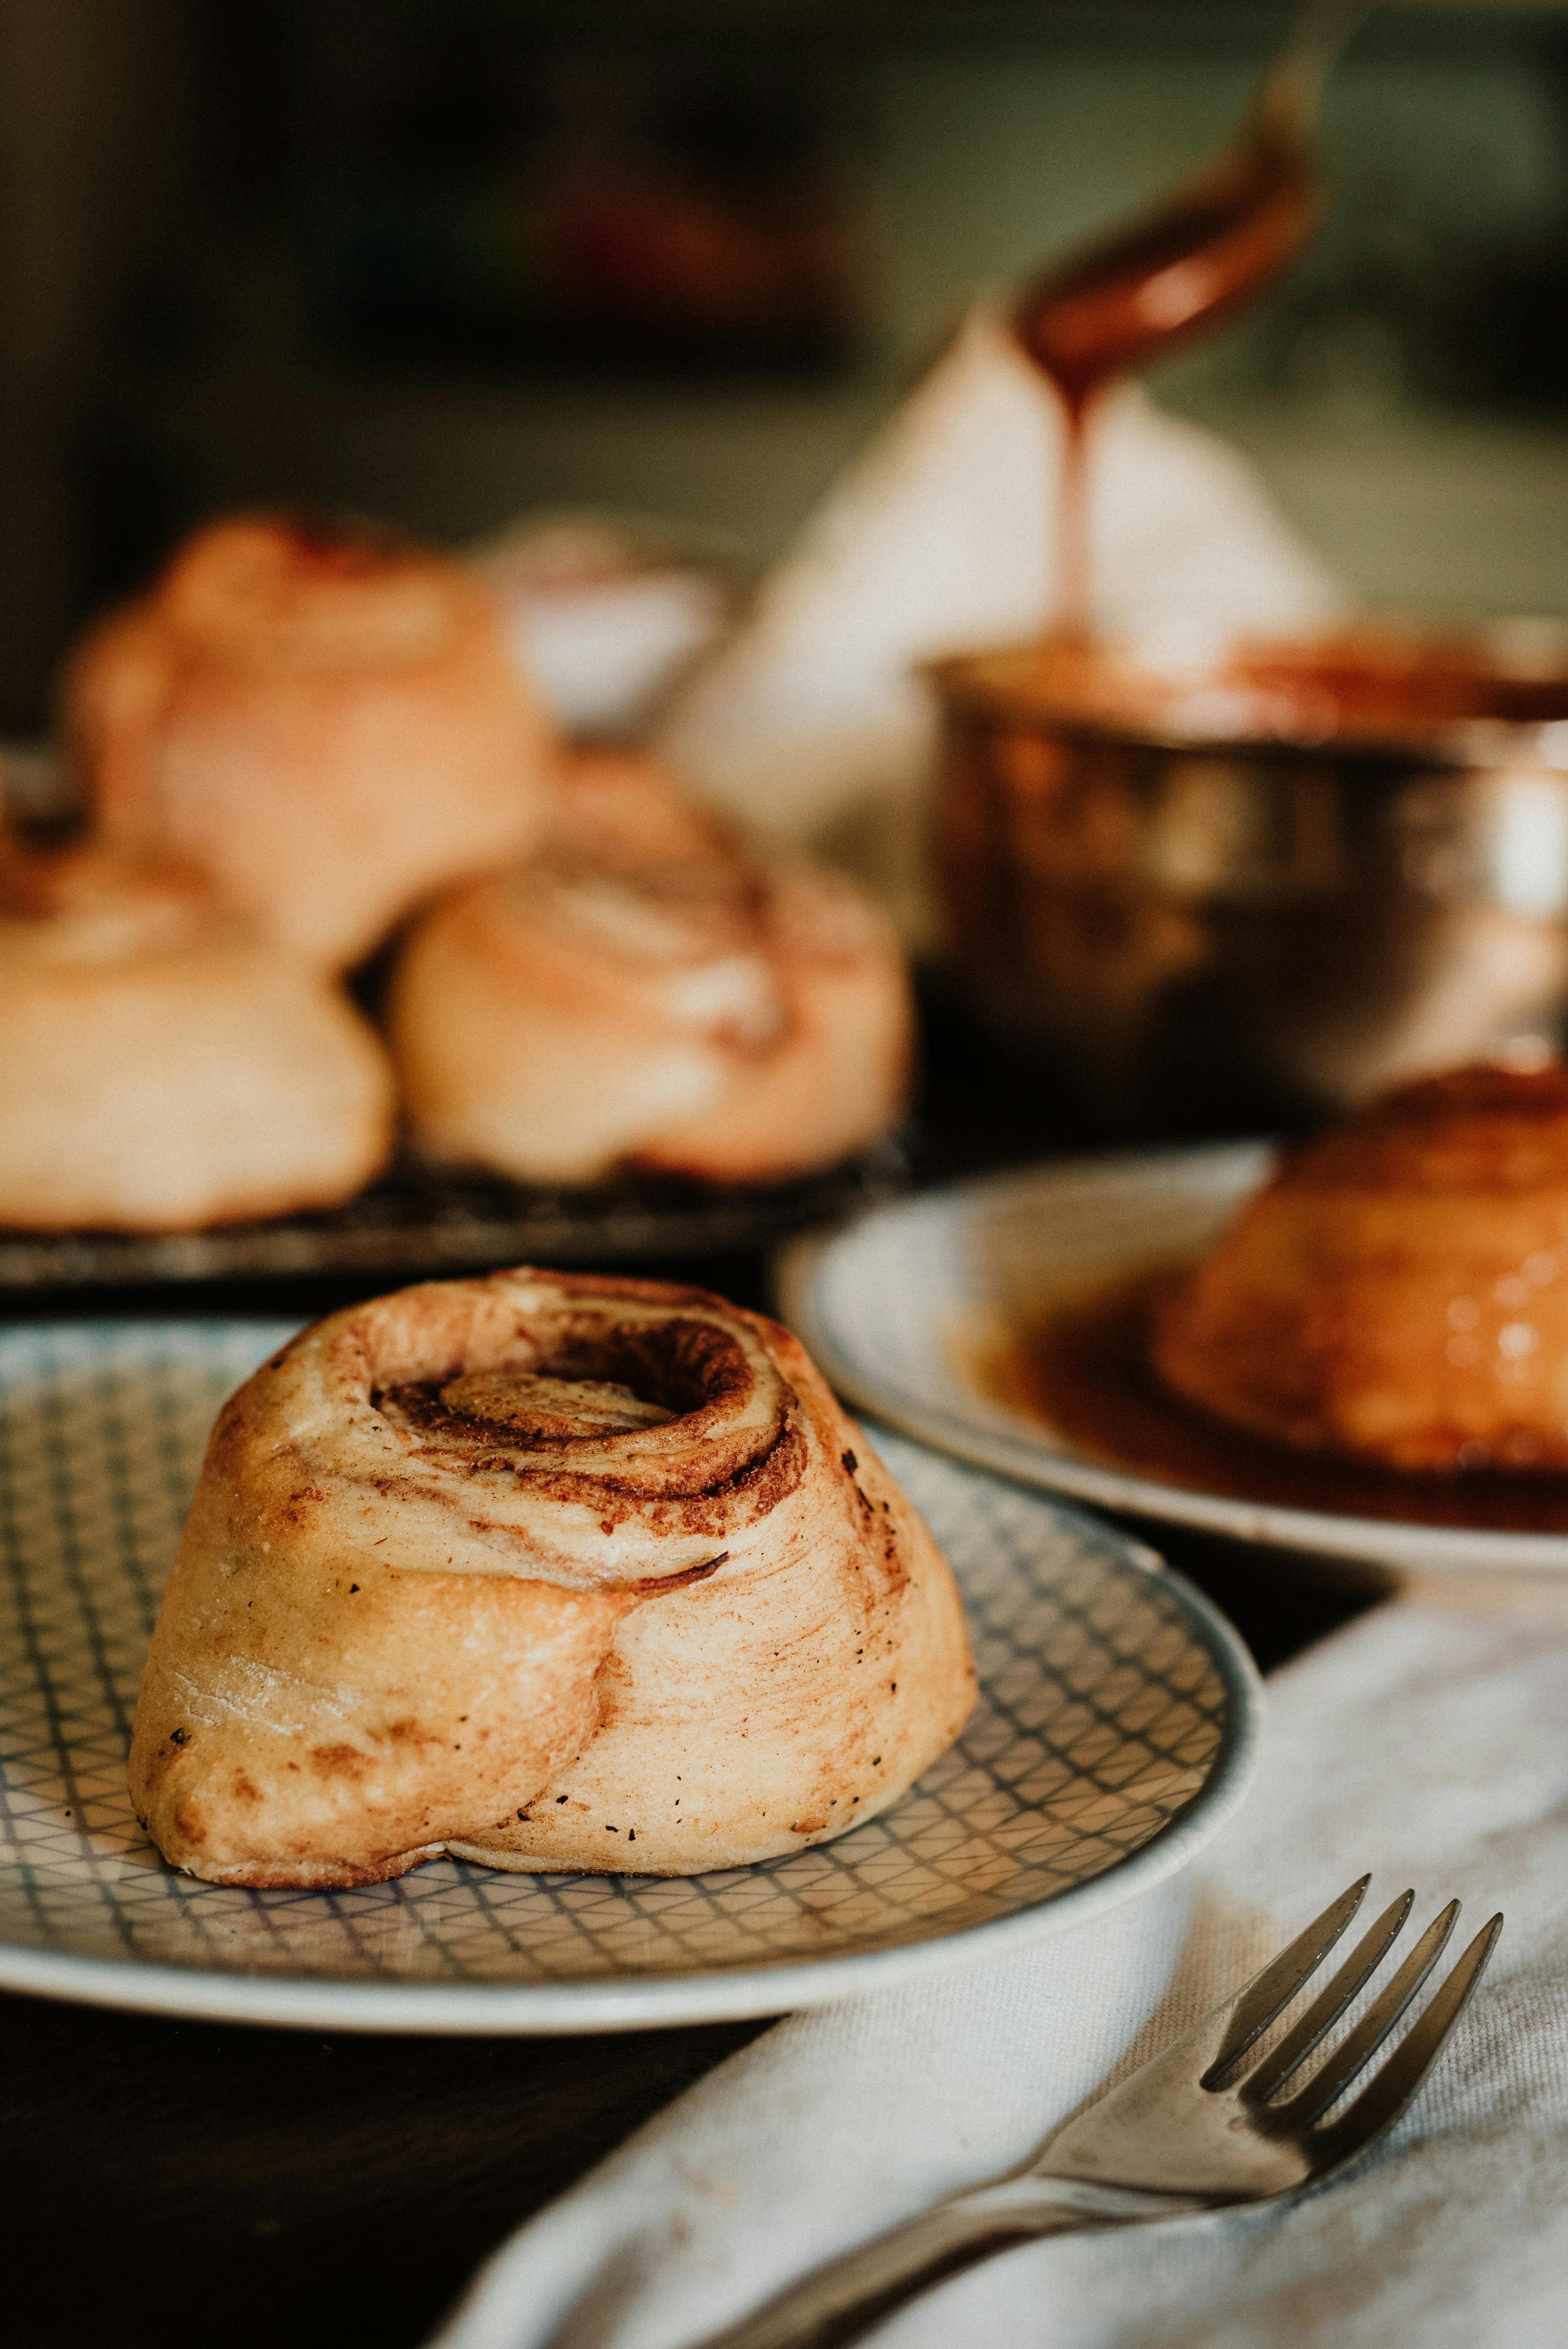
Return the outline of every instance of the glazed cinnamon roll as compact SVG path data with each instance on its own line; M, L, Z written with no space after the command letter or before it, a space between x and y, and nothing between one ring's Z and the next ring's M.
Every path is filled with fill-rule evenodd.
M701 1291L651 1282L523 1270L418 1288L338 1313L298 1336L242 1388L220 1414L152 1641L131 1742L130 1785L138 1813L169 1861L211 1881L332 1887L378 1881L446 1852L501 1868L686 1874L775 1857L836 1835L882 1809L954 1740L971 1706L975 1683L956 1588L929 1536L795 1341L778 1326Z
M1558 1062L1531 1070L1488 1064L1462 1068L1398 1089L1286 1162L1192 1276L1156 1313L1150 1343L1155 1369L1171 1389L1221 1418L1303 1450L1348 1454L1405 1471L1568 1468L1568 1072Z
M377 1173L391 1149L396 1105L390 1067L378 1040L336 985L297 958L246 939L212 905L196 876L89 848L44 857L0 849L0 1225L33 1229L177 1230L339 1203Z
M456 892L432 908L411 934L393 978L387 1023L415 1139L432 1157L477 1163L522 1180L588 1184L626 1162L733 1182L765 1180L826 1164L876 1138L901 1112L908 1084L913 1020L907 977L891 923L853 884L823 867L754 857L643 761L596 761L564 791L550 844L538 858Z
M419 897L516 852L537 832L549 797L550 731L511 663L488 590L463 566L423 550L349 529L257 515L222 523L195 535L153 589L98 626L78 651L67 678L64 720L96 824L108 840L193 863L259 931L340 968L362 958Z

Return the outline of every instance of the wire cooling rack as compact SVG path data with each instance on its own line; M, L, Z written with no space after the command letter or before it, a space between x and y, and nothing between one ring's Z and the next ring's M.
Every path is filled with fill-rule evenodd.
M18 1293L222 1281L279 1281L362 1273L409 1278L510 1262L602 1264L702 1255L765 1247L792 1231L840 1219L893 1195L909 1183L908 1155L902 1139L891 1138L825 1171L765 1185L717 1185L671 1175L631 1173L593 1189L533 1187L402 1159L377 1183L338 1209L176 1235L0 1232L0 1289Z

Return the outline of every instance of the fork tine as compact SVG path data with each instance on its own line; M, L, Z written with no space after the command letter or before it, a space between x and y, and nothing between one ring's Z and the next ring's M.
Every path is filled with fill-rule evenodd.
M1504 1917L1499 1911L1470 1943L1408 2033L1345 2113L1317 2134L1326 2158L1336 2161L1365 2147L1394 2124L1410 2102L1440 2054L1477 1986L1501 1930Z
M1368 1873L1353 1884L1238 1994L1221 2050L1200 2084L1206 2089L1217 2088L1240 2057L1250 2048L1305 1983L1343 1933L1361 1903L1371 1878Z
M1354 2081L1398 2021L1421 1987L1448 1942L1460 1905L1454 1899L1434 1920L1380 1995L1342 2043L1295 2097L1270 2108L1273 2116L1291 2126L1301 2127L1315 2119Z
M1381 1962L1406 1923L1415 1897L1408 1889L1393 1901L1365 1935L1303 2017L1247 2079L1243 2092L1250 2100L1266 2100L1292 2077Z

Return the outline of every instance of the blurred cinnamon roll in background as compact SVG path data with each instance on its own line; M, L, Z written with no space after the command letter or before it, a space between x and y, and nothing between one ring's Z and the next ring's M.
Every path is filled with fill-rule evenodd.
M379 1171L391 1149L396 1109L391 1072L380 1041L335 983L298 957L246 937L192 873L92 847L44 855L0 846L0 1224L29 1229L175 1230L339 1204Z
M553 746L550 730L509 655L490 594L471 570L428 551L361 529L262 515L225 520L196 534L151 590L103 622L81 646L67 673L63 718L95 828L108 841L139 852L175 856L198 867L257 930L336 968L361 960L419 897L524 849L542 823Z
M1150 1347L1157 1372L1179 1393L1221 1418L1303 1450L1352 1455L1406 1471L1568 1468L1568 1070L1556 1061L1541 1065L1472 1064L1399 1088L1289 1159L1187 1282L1156 1310Z
M854 884L816 864L757 856L684 800L655 766L632 757L583 759L563 787L553 830L541 855L449 895L416 925L393 977L387 1021L413 1137L434 1158L477 1163L521 1180L584 1184L628 1162L730 1182L766 1180L827 1164L880 1135L901 1112L909 1079L913 1019L904 963L889 919Z
M138 1706L129 1773L137 1812L170 1863L211 1880L258 1885L344 1886L388 1878L445 1851L498 1868L682 1874L746 1865L829 1838L884 1809L960 1733L975 1687L957 1589L928 1532L788 1332L707 1292L653 1282L522 1269L417 1288L340 1312L298 1336L239 1390L219 1417L156 1630Z

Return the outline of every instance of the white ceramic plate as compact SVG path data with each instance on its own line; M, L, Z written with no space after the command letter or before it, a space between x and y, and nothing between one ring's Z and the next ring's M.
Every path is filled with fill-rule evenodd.
M1234 1634L1206 1601L1121 1532L891 1436L875 1439L954 1560L970 1611L983 1695L962 1739L890 1813L831 1844L759 1867L689 1878L508 1875L441 1860L391 1884L349 1892L256 1892L201 1884L169 1869L135 1824L125 1785L125 1751L147 1640L216 1406L287 1332L263 1322L151 1322L33 1326L0 1337L0 1985L107 2004L319 2028L495 2033L613 2029L767 2013L856 1992L1053 1932L1138 1893L1186 1863L1240 1801L1251 1771L1257 1716L1256 1675Z
M1362 1560L1397 1568L1568 1569L1568 1536L1449 1527L1265 1504L1181 1486L1104 1464L1037 1421L985 1396L963 1371L961 1334L1018 1319L1058 1296L1161 1259L1200 1254L1273 1166L1268 1145L1250 1143L1067 1162L944 1188L872 1211L832 1237L795 1242L780 1262L781 1311L841 1393L860 1407L961 1457L1045 1488L1132 1514L1305 1553Z

